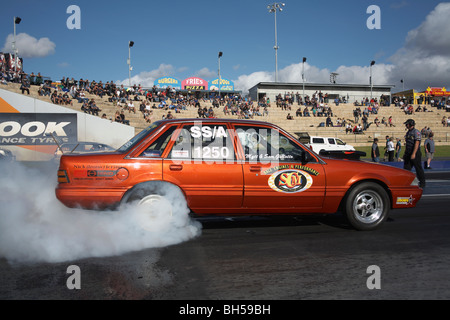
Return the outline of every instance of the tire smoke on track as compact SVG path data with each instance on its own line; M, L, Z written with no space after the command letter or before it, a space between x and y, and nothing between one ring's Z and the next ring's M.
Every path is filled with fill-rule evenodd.
M120 255L129 252L168 246L192 239L201 233L201 224L188 216L189 211L184 200L174 196L170 201L177 210L170 216L157 214L150 216L144 228L142 225L145 207L133 205L124 206L118 211L95 211L67 208L56 199L55 190L57 175L57 168L45 167L45 170L26 167L18 163L0 163L0 169L3 175L0 181L0 256L11 262L25 263L46 262L55 263L93 257L102 257Z

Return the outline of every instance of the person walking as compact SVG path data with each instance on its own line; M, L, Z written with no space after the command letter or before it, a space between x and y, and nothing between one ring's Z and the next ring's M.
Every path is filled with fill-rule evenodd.
M411 171L413 166L415 169L417 178L419 179L419 187L425 188L426 183L424 171L421 161L421 153L420 149L421 139L421 135L420 131L415 128L415 122L413 119L409 119L404 123L408 131L405 136L405 152L403 157L404 161L404 169Z
M400 138L397 138L397 141L395 149L395 161L399 161L401 149L402 149L401 140Z
M380 162L380 153L378 145L378 138L374 138L374 139L371 150L372 161L375 162Z
M432 169L430 166L432 160L434 156L435 148L435 142L433 138L434 136L433 132L431 132L428 137L425 141L424 146L427 160L425 164L425 169Z
M392 136L390 137L387 144L388 160L389 162L393 162L394 160L395 149Z

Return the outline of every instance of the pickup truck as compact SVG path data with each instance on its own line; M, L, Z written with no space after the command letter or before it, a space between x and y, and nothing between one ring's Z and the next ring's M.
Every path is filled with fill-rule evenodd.
M329 137L310 136L306 133L296 133L300 141L312 150L318 154L319 154L321 150L330 151L355 151L355 148L352 146L347 144L339 138Z

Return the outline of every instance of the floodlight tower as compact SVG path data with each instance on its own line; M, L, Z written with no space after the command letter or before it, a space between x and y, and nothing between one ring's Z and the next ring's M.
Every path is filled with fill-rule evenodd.
M218 85L219 101L220 104L220 97L221 99L220 93L221 81L220 64L220 58L222 57L223 53L224 52L219 52L218 57L218 73L219 81Z
M269 13L274 13L275 21L275 47L274 45L275 53L275 82L278 82L278 69L277 56L277 52L279 48L277 44L277 19L276 17L277 11L283 11L283 7L285 6L285 3L277 3L275 2L267 7Z
M304 65L307 60L307 58L305 57L303 57L302 66L302 74L303 90L303 101L304 103L305 95L305 82L304 69Z
M371 95L370 100L372 100L373 96L373 88L372 73L372 68L374 64L375 66L375 61L371 61L370 66L370 79Z
M22 19L19 17L14 17L14 36L12 45L12 49L14 54L14 69L15 73L17 73L18 55L18 49L16 45L16 24L20 24L20 23Z
M127 61L129 72L129 85L131 88L131 72L133 68L132 69L131 62L131 47L135 46L133 41L129 41L129 56Z

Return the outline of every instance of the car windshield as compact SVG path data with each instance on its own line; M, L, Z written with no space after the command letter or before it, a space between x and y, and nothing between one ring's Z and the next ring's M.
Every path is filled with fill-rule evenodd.
M153 131L159 126L161 122L157 121L145 129L128 141L117 150L117 151L122 152L126 152L128 151L140 142L142 138L146 136Z

